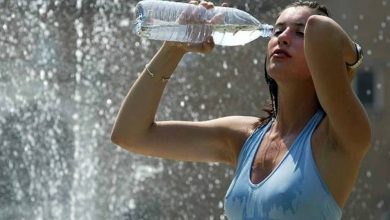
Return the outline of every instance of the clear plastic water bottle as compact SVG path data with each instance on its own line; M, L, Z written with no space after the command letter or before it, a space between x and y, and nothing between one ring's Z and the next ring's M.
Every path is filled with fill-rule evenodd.
M256 39L261 36L266 37L272 36L272 25L263 24L246 12L234 8L224 7L215 7L211 9L207 9L200 5L196 5L185 3L154 0L145 0L138 3L136 7L136 19L133 30L136 34L147 39L178 42L197 43L204 42L208 36L212 36L216 45L232 46L243 45Z

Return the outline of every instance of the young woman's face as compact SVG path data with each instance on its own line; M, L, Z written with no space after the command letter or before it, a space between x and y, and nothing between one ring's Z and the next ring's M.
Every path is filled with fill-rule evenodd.
M314 10L304 6L297 7L291 7L284 10L278 18L274 26L274 35L270 40L268 44L267 64L267 69L270 76L277 81L282 82L280 81L295 79L306 79L310 78L310 73L306 61L304 53L304 31L306 22L310 16L314 14Z

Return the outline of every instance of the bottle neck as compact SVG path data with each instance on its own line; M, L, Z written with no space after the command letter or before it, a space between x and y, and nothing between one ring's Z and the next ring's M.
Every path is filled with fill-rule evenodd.
M264 37L271 37L273 33L273 26L268 24L261 24L259 25L259 29L261 32L261 36Z

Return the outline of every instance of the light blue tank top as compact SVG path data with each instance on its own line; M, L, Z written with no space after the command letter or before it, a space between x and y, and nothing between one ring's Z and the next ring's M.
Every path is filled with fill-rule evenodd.
M311 143L312 133L322 119L324 114L321 110L315 114L305 126L275 169L263 180L257 184L253 184L250 179L251 173L251 166L264 135L271 128L271 122L255 130L251 136L247 139L242 148L240 154L237 169L233 180L229 188L225 198L225 215L230 220L336 220L341 219L342 211L328 190L318 170L312 154Z

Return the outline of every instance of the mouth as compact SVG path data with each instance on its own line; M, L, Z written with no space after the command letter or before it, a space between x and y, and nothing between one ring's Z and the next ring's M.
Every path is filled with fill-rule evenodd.
M271 57L282 58L289 58L292 56L286 51L281 49L277 49L273 51L271 55Z

